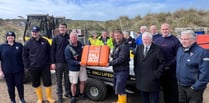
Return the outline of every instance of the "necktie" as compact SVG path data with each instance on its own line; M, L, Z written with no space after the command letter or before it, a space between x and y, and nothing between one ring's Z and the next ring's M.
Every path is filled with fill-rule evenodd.
M148 51L148 47L145 47L144 54L145 57Z

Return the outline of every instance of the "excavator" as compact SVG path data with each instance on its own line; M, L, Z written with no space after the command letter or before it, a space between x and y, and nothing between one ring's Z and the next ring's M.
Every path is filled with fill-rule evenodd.
M29 39L31 35L31 28L34 26L39 26L41 30L40 33L44 39L45 38L50 44L52 43L52 39L55 35L59 33L59 31L57 29L60 23L65 23L66 20L65 17L58 17L50 16L47 14L29 14L31 15L27 15L27 19L23 36L23 40L24 42L28 40L29 40ZM84 45L87 42L85 38L89 38L87 36L87 31L84 27L84 29L72 29L68 31L68 33L72 31L74 31L78 32L78 39L83 42Z

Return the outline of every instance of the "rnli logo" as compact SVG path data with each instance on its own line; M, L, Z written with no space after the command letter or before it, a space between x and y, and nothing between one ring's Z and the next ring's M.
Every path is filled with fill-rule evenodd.
M99 60L99 55L97 54L89 54L88 61L89 62L98 62Z
M193 52L190 52L190 56L193 56L194 55Z

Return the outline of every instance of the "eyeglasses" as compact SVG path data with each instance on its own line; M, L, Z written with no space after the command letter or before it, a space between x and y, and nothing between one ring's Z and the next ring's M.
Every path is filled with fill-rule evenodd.
M183 41L187 41L193 38L180 38L181 41L185 40Z

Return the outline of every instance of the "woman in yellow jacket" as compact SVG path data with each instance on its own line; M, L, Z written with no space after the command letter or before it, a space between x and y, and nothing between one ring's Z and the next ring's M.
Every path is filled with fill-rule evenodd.
M88 43L86 44L91 45L99 46L100 44L100 40L99 42L98 36L96 32L93 32L91 37L88 39Z

